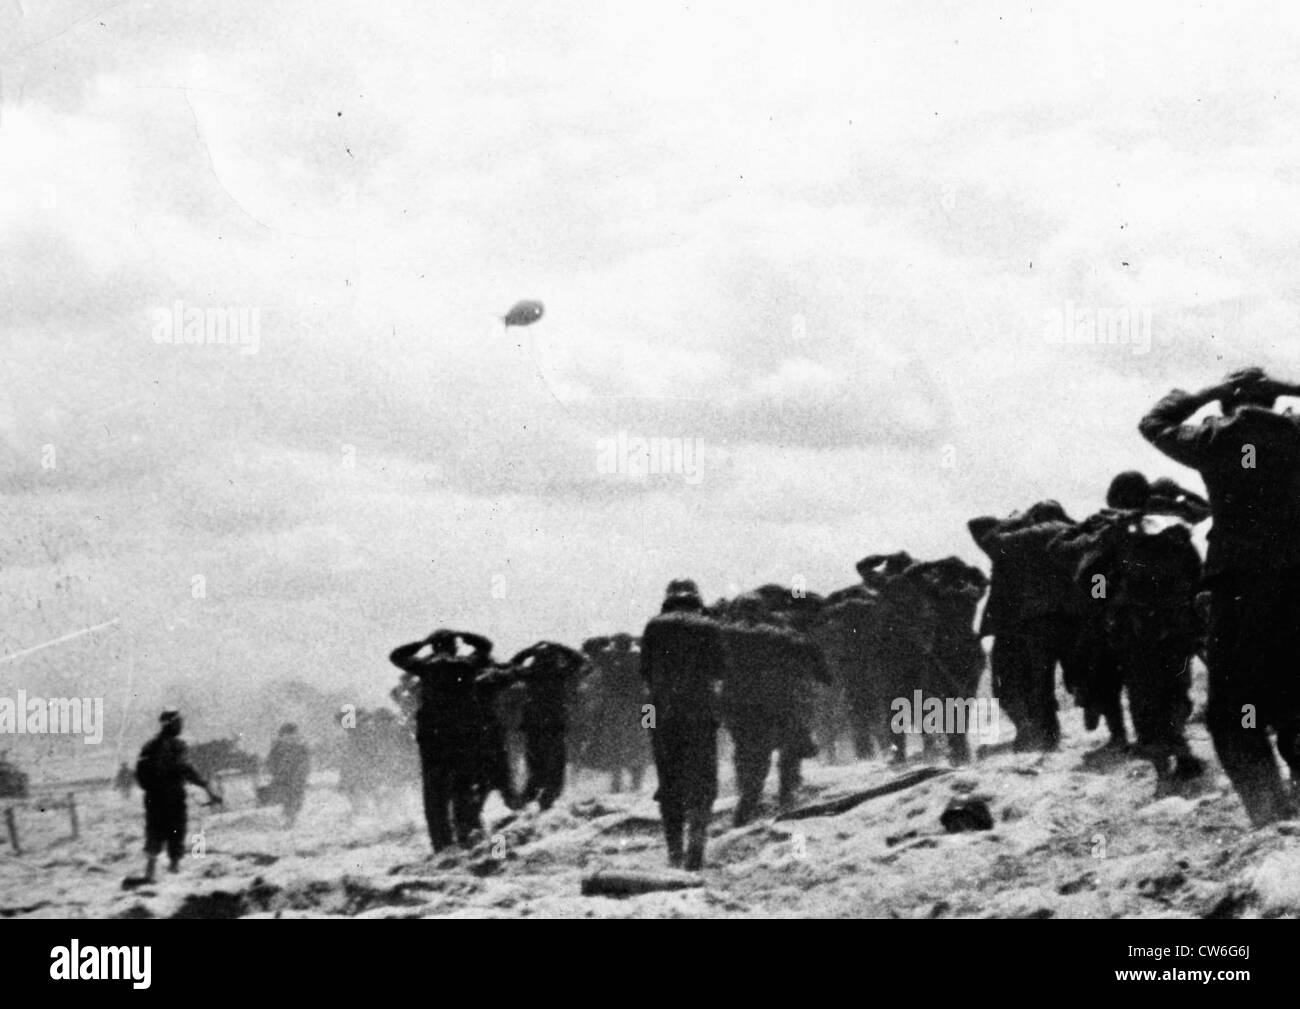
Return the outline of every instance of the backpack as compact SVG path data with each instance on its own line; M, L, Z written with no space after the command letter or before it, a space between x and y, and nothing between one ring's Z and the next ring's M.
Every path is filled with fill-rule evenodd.
M165 772L162 742L160 738L155 738L146 743L142 749L135 766L135 775L137 783L146 792L158 789L164 782Z

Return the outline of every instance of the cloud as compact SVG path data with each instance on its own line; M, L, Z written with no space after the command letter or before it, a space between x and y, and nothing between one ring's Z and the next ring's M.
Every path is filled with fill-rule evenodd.
M1295 299L1293 102L1280 84L1295 76L1296 15L1159 3L1110 17L1087 13L832 5L633 6L229 4L206 9L84 3L0 6L4 72L0 85L0 337L10 380L0 390L0 493L15 542L16 642L107 613L122 613L122 656L86 672L122 684L128 654L143 676L324 676L334 685L387 683L386 648L437 623L486 628L506 646L637 625L671 576L695 573L712 593L802 574L816 590L851 581L853 560L875 547L978 558L961 523L1049 496L1086 513L1119 468L1177 472L1136 436L1136 420L1170 385L1196 386L1247 360L1285 371ZM628 481L600 471L598 443L619 435L696 440L703 448L701 480ZM259 350L155 343L153 316L178 302L203 310L259 310ZM1046 313L1150 311L1152 347L1051 345L1043 333ZM496 317L521 296L547 303L538 325L505 331ZM190 594L197 573L211 589L204 601ZM74 570L77 594L56 588Z

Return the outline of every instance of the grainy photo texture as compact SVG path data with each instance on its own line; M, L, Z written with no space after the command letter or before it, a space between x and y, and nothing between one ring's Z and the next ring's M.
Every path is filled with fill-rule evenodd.
M1300 915L1300 378L1300 218L1300 10L1293 5L673 2L0 0L0 918L1256 918ZM146 967L65 943L51 953L54 979ZM1196 967L1197 950L1132 945L1115 968Z

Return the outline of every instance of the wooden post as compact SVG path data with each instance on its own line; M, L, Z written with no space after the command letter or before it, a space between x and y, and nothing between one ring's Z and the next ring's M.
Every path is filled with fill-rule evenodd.
M6 807L4 815L8 830L9 837L15 853L20 855L22 853L19 841L18 831L13 806Z
M69 792L66 801L70 817L71 835L73 840L79 839L79 824L78 813L75 801L75 793Z

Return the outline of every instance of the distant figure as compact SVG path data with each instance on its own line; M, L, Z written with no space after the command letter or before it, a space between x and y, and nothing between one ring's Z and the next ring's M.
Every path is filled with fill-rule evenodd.
M1129 701L1139 754L1152 762L1162 783L1172 777L1191 778L1203 772L1202 762L1193 756L1185 736L1185 725L1191 714L1191 657L1196 651L1199 628L1195 599L1202 574L1201 558L1192 541L1190 527L1170 518L1138 513L1121 524L1116 544L1118 581L1114 589L1114 604L1108 624Z
M1291 816L1300 775L1300 693L1296 686L1296 658L1300 651L1300 417L1273 411L1277 396L1300 396L1300 385L1272 380L1260 368L1247 368L1194 394L1176 389L1159 401L1139 423L1140 434L1167 456L1198 471L1206 486L1213 520L1203 578L1209 590L1208 697L1206 721L1218 758L1256 827ZM1268 733L1275 730L1277 751L1291 769L1291 796L1285 791ZM1218 400L1223 413L1194 425L1186 423L1198 410Z
M905 550L891 555L872 555L858 562L857 568L865 581L878 595L875 650L877 675L881 677L890 711L898 698L913 698L916 689L928 694L936 635L937 615L920 566ZM902 763L906 761L908 736L921 723L915 722L902 728L891 713L891 763ZM922 734L921 741L926 755L938 752L938 737L934 734Z
M773 753L778 752L779 802L783 808L793 805L801 780L801 760L817 753L809 734L812 680L829 685L830 675L819 644L788 626L778 614L772 613L756 594L742 595L726 606L722 631L729 661L720 699L722 716L734 743L734 766L739 797L734 815L735 826L742 826L756 817Z
M407 788L420 780L420 766L413 717L408 720L387 708L356 710L350 726L347 712L340 712L336 719L344 731L345 742L339 769L339 790L348 798L353 818L370 808L379 815L390 815Z
M926 605L921 608L930 618L932 625L923 645L924 661L921 687L925 703L934 697L949 711L951 701L975 700L986 658L974 628L975 611L989 583L983 572L952 555L939 560L913 563L899 578L917 583L926 599ZM966 723L959 732L956 726L947 726L948 759L954 764L963 764L972 759L968 736L977 729ZM937 748L938 734L927 732L922 739Z
M649 621L642 636L641 674L648 684L653 715L651 738L659 783L655 798L660 806L670 865L695 870L702 868L710 815L717 794L718 772L717 732L719 723L716 687L726 676L728 661L720 627L703 616L703 604L694 581L678 580L670 583L660 614Z
M1113 478L1107 490L1106 508L1054 538L1048 548L1071 566L1075 582L1082 591L1083 607L1080 628L1086 658L1074 692L1076 703L1083 709L1085 728L1091 732L1104 720L1109 732L1106 749L1125 750L1129 741L1122 708L1123 676L1111 626L1112 596L1108 586L1118 583L1117 557L1110 544L1098 539L1098 533L1111 527L1115 515L1144 508L1151 499L1152 489L1146 477L1139 471L1124 471Z
M526 696L524 684L508 679L495 679L481 675L475 684L480 724L480 754L478 766L478 799L480 811L493 791L498 792L507 809L518 810L524 804L515 785L515 767L525 763L525 747L522 721ZM493 662L489 671L502 668Z
M813 633L822 648L842 695L854 752L859 759L893 754L896 742L890 732L890 701L879 665L879 618L881 611L879 591L860 583L828 594ZM837 716L839 712L832 708L822 732L823 742L828 745L834 740L840 726Z
M168 710L160 715L160 730L141 750L135 769L135 776L144 793L146 866L144 880L150 882L154 880L158 854L166 847L170 872L177 872L183 856L187 823L187 810L185 786L187 782L205 789L212 803L221 803L222 799L190 763L185 742L180 738L184 723L178 711Z
M486 720L475 681L491 662L492 641L480 635L439 628L424 639L396 648L390 655L390 662L419 680L419 705L416 715L416 731L422 768L424 809L431 843L436 853L456 842L468 848L481 832L483 741ZM470 655L460 656L457 649L462 642L472 650ZM428 655L419 656L427 647Z
M192 745L189 749L189 760L197 770L206 777L212 778L223 772L257 775L260 769L261 761L257 755L244 751L241 747L241 738L238 734L228 738L208 740Z
M1016 727L1015 751L1050 751L1059 748L1060 731L1055 687L1057 663L1062 666L1066 685L1073 692L1080 677L1083 602L1069 566L1047 548L1055 537L1076 525L1056 501L1046 500L1006 519L980 517L967 523L974 541L992 560L991 591L982 617L981 636L994 636L991 660L995 696L1001 709Z
M1196 599L1201 576L1201 559L1191 540L1190 526L1209 516L1201 499L1164 480L1158 493L1140 472L1131 471L1117 475L1107 494L1107 507L1060 536L1049 546L1073 560L1076 581L1085 591L1088 612L1085 617L1093 661L1078 697L1085 706L1086 727L1095 729L1098 713L1105 717L1111 728L1111 746L1120 747L1126 737L1120 706L1121 689L1127 690L1140 755L1152 761L1161 782L1198 776L1203 766L1191 753L1183 731L1190 712L1191 656L1199 649L1202 630Z
M390 691L389 696L396 706L404 723L414 725L419 706L419 678L413 675L403 672L399 679L399 683Z
M0 798L27 798L29 794L29 776L8 759L8 750L2 750L0 754Z
M923 687L927 678L928 656L933 649L935 617L929 597L920 579L906 576L917 564L905 550L889 554L864 556L855 566L863 580L863 586L874 595L873 638L869 643L872 659L872 674L876 680L889 733L885 746L892 764L901 764L907 759L907 733L897 731L891 712L894 701L900 698L912 698L914 691ZM931 740L925 749L932 749L936 744ZM923 746L929 737L922 737Z
M576 693L577 682L586 667L586 658L580 653L556 642L542 641L514 655L508 665L483 674L479 683L521 682L525 686L521 726L525 739L525 757L527 780L519 801L526 804L535 800L543 811L551 807L563 791L567 758L565 736L568 723L568 710Z
M610 637L595 637L585 641L582 648L595 670L578 686L583 734L581 758L584 765L610 774L610 790L615 793L621 792L624 770L629 775L631 792L640 792L644 771L649 762L649 748L641 722L646 696L646 688L639 671L640 659L639 642L629 634L617 633Z
M270 784L258 790L258 804L281 804L288 827L294 825L304 802L310 770L310 754L308 748L299 735L297 726L290 722L282 726L267 758L266 769L271 778Z
M126 762L122 762L117 771L113 783L114 787L124 799L130 799L135 781L134 774Z

